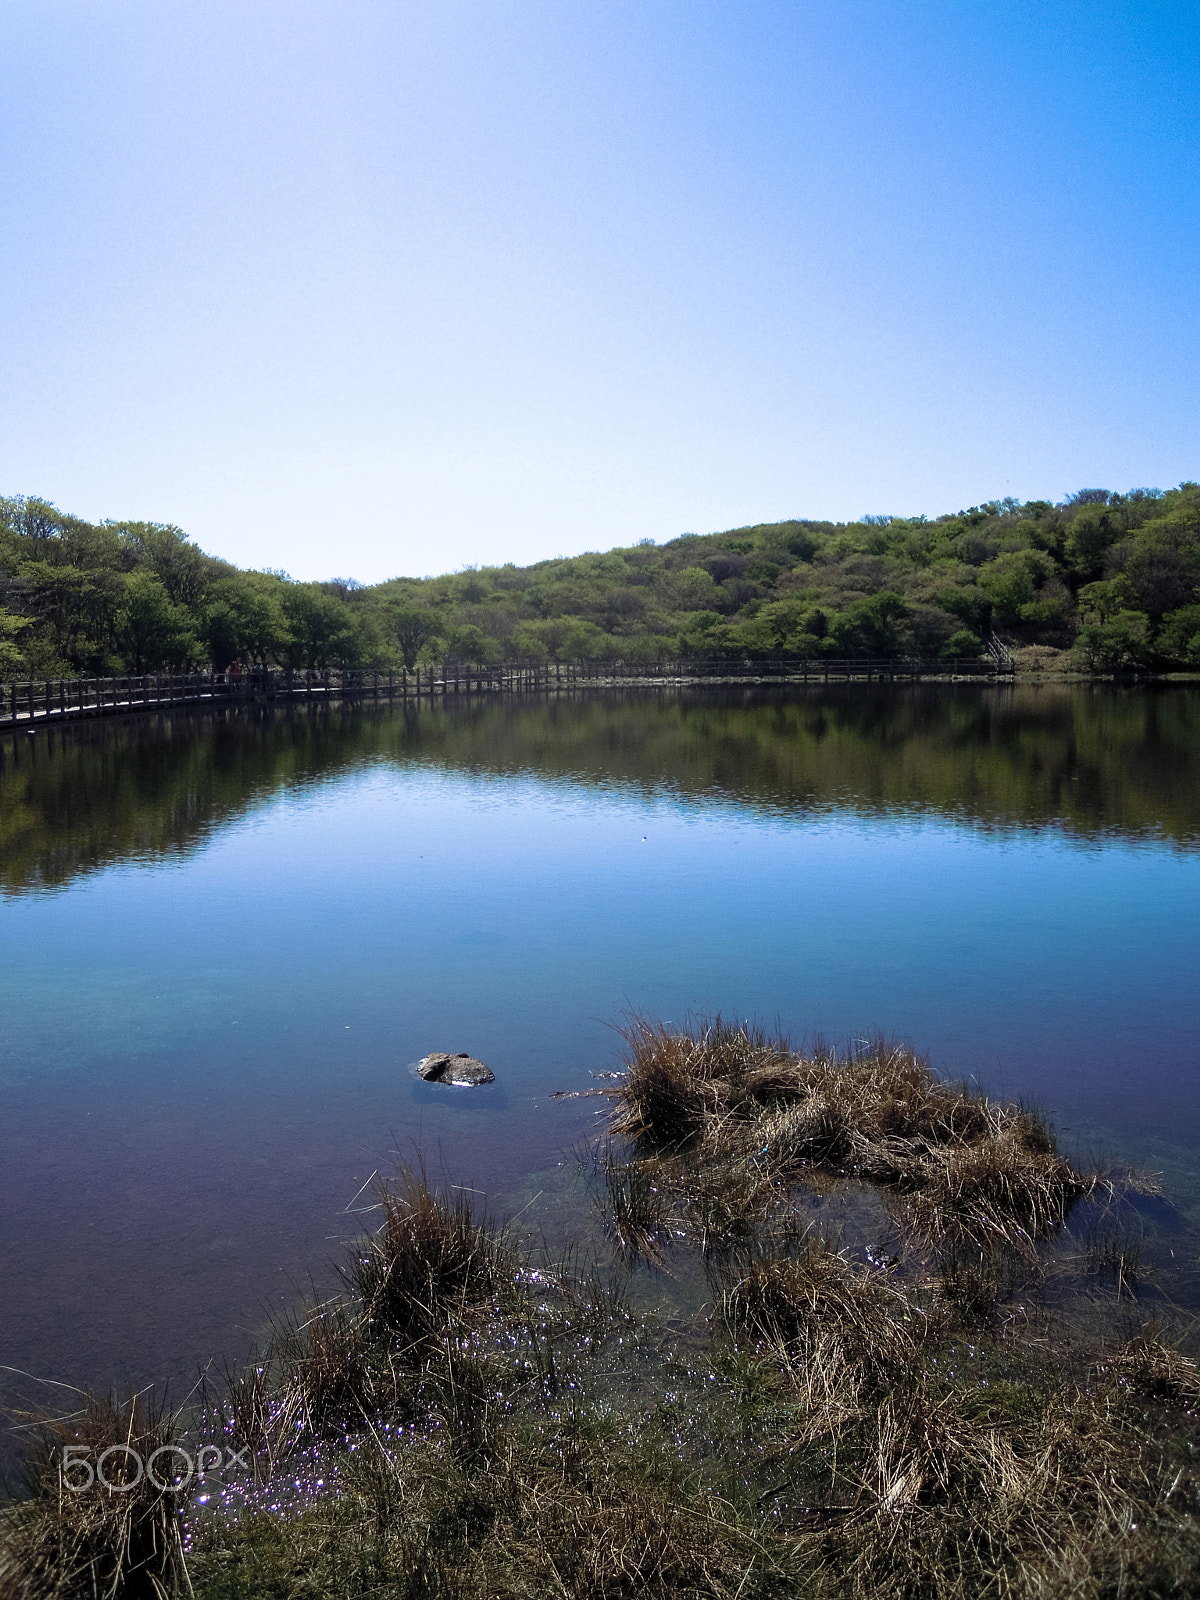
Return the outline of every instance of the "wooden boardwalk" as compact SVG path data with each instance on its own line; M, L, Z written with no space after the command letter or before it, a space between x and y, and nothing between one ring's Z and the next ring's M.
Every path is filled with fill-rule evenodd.
M590 687L634 686L669 687L692 683L813 683L914 681L927 678L985 680L1004 679L1012 673L1011 663L990 657L959 660L682 660L671 662L536 662L483 666L452 662L415 670L330 669L322 672L268 668L250 669L239 676L223 673L148 674L108 678L67 678L0 683L0 726L33 728L53 722L188 707L212 707L264 702L315 701L337 702L446 700L468 695L541 694Z

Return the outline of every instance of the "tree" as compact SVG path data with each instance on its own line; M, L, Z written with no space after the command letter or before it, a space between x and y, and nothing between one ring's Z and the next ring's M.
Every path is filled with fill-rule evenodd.
M345 603L325 594L317 584L292 584L283 586L282 603L290 631L290 642L284 647L289 665L322 671L331 666L353 665L358 659L358 641L352 618Z
M30 608L35 612L54 655L77 667L99 667L116 642L119 613L127 598L128 575L104 567L84 568L37 559L24 562L20 569L22 586Z
M449 655L456 660L480 664L488 657L488 643L481 628L473 624L463 624L451 630L447 640L447 647Z
M31 625L31 620L0 609L0 677L15 675L23 669L24 659L17 643L19 632Z
M1114 517L1105 507L1098 504L1089 504L1072 519L1068 527L1065 543L1065 554L1068 561L1081 577L1092 578L1101 571L1105 554L1121 531Z
M134 672L141 673L165 667L182 667L197 659L201 653L192 618L186 608L171 601L160 581L150 573L139 571L126 577L123 597L115 618L115 642Z
M1138 607L1156 620L1194 599L1200 582L1200 563L1190 550L1159 546L1137 549L1125 565L1123 575L1133 594Z
M1165 618L1162 630L1157 641L1157 650L1166 660L1193 665L1200 665L1200 603L1180 608Z
M108 525L118 530L126 547L139 565L149 568L158 578L172 602L192 608L198 607L223 565L199 550L178 527L154 523L126 522Z
M382 625L385 636L393 640L400 650L405 668L411 671L416 667L418 655L423 645L437 637L440 632L436 615L428 609L400 601L386 604L382 612Z
M964 634L975 639L974 650L957 648L949 654L962 655L979 653L980 643L976 636L962 629L958 617L939 607L918 605L911 608L908 620L915 654L921 657L931 658L940 654L951 639L961 640Z
M564 633L556 653L560 660L585 660L600 659L612 654L612 643L595 624L588 621L579 621L571 624Z
M700 610L687 617L676 638L676 648L683 657L701 657L727 654L734 646L730 624L724 616L712 610Z
M898 593L884 591L853 603L846 611L830 620L830 634L838 654L853 657L896 657L903 654L904 641L901 625L907 617L909 608Z
M983 646L979 635L968 629L959 629L950 635L940 647L939 655L944 658L959 658L976 657L982 654Z
M1078 592L1077 599L1086 623L1106 623L1121 611L1129 607L1130 597L1129 586L1121 577L1114 579L1098 581L1084 585Z
M1029 550L1002 553L980 574L979 587L992 603L995 620L1003 625L1012 625L1021 621L1023 608L1034 600L1038 584L1044 581L1054 571L1052 561L1044 552Z
M219 670L225 670L234 660L275 661L282 659L292 638L281 600L283 585L269 574L238 574L217 581L209 591L209 598L203 610L200 631L212 664Z
M529 627L516 629L509 640L509 653L512 658L518 660L541 661L546 660L550 653L546 643L541 636Z
M1080 630L1075 643L1075 652L1091 670L1108 672L1134 669L1145 664L1148 658L1149 618L1141 611L1123 610L1109 622L1085 627Z

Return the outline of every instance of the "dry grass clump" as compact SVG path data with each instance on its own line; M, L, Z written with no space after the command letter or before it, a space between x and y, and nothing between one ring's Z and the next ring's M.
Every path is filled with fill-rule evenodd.
M26 1465L26 1496L10 1510L0 1555L0 1598L12 1600L95 1600L99 1597L164 1597L188 1582L177 1498L170 1488L174 1457L160 1456L154 1466L162 1488L138 1465L149 1462L155 1451L173 1445L178 1433L176 1416L138 1396L122 1403L83 1392L81 1409L72 1416L45 1422L37 1450ZM113 1487L87 1480L102 1461L102 1475ZM64 1467L64 1447L75 1447L76 1465Z
M444 1395L443 1411L461 1421L472 1384L470 1353L463 1347L476 1331L517 1317L524 1305L518 1254L505 1232L474 1212L469 1196L439 1194L420 1167L402 1169L396 1182L380 1184L375 1191L380 1225L353 1245L340 1271L346 1293L302 1308L297 1316L274 1326L261 1357L225 1374L221 1391L206 1386L202 1408L206 1433L251 1451L256 1472L266 1478L295 1451L320 1438L362 1429L378 1416L406 1417L419 1405L418 1390L423 1383Z
M909 1379L923 1347L931 1342L940 1326L938 1318L922 1318L908 1296L878 1272L856 1268L824 1242L808 1240L796 1254L767 1255L755 1261L720 1294L718 1317L736 1343L753 1347L779 1363L801 1405L801 1431L806 1446L836 1434L858 1415L868 1396L886 1396ZM828 1483L818 1498L829 1504L841 1493Z
M1094 1185L1058 1154L1045 1122L1024 1108L997 1102L936 1077L927 1060L909 1048L877 1040L841 1055L821 1045L805 1054L755 1028L715 1020L684 1031L638 1016L627 1027L628 1069L618 1089L613 1131L632 1141L636 1150L685 1157L692 1171L713 1175L719 1167L750 1163L767 1185L807 1172L862 1177L903 1197L910 1226L931 1240L954 1234L981 1241L1035 1237L1062 1222L1073 1204Z
M1180 1408L1193 1415L1200 1409L1200 1366L1168 1342L1154 1324L1147 1324L1140 1332L1106 1357L1100 1370L1119 1382L1130 1384L1151 1399L1170 1406Z
M779 1460L800 1464L781 1476L777 1506L795 1527L825 1516L822 1557L839 1576L835 1593L852 1597L895 1596L1182 1594L1200 1556L1194 1485L1165 1473L1155 1450L1123 1409L1116 1385L1076 1381L1067 1363L1035 1348L955 1342L952 1326L918 1296L814 1242L796 1256L759 1259L722 1295L721 1318L736 1346L752 1349L759 1370L775 1374L775 1415L790 1401ZM1196 1367L1152 1338L1126 1345L1106 1366L1160 1397L1194 1391ZM1139 1563L1157 1569L1150 1582L1137 1572Z
M770 1038L759 1029L727 1025L719 1016L693 1033L674 1031L664 1024L637 1014L624 1031L630 1052L627 1073L618 1091L622 1108L614 1124L615 1131L630 1139L644 1138L662 1147L680 1146L711 1132L713 1125L744 1117L749 1109L760 1109L776 1098L794 1097L796 1085L795 1058L784 1040Z
M751 1262L743 1274L722 1294L719 1309L722 1320L735 1335L784 1350L810 1381L820 1351L834 1355L836 1364L888 1369L907 1363L915 1350L914 1306L896 1285L871 1268L856 1268L824 1241L808 1240L796 1255L767 1256ZM920 1329L927 1338L929 1326Z
M430 1186L423 1171L405 1169L397 1184L376 1191L382 1218L379 1228L366 1239L345 1273L347 1285L361 1308L366 1337L372 1342L385 1341L403 1353L431 1339L440 1340L448 1328L465 1323L473 1312L485 1310L514 1280L519 1262L506 1234L476 1215L466 1194L447 1200Z
M359 1306L335 1300L305 1308L297 1318L276 1325L262 1358L226 1373L221 1393L206 1386L202 1410L206 1432L240 1448L248 1447L256 1476L265 1481L277 1465L306 1440L361 1425L362 1419L385 1403L395 1406L404 1381L395 1370L370 1360L364 1321Z

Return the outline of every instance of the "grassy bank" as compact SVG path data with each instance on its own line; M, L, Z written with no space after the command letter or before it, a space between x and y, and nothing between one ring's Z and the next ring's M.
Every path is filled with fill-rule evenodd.
M1200 1564L1200 1509L1193 1446L1200 1372L1137 1301L1138 1251L1122 1222L1121 1182L1067 1161L1041 1117L940 1081L913 1051L877 1042L840 1055L715 1022L684 1031L637 1019L629 1030L627 1071L604 1088L608 1126L580 1163L601 1223L591 1257L549 1254L415 1169L378 1191L374 1229L347 1253L340 1294L277 1328L261 1359L209 1386L187 1418L95 1401L51 1427L31 1463L30 1497L10 1512L0 1565L3 1600L83 1595L388 1596L1150 1596L1191 1594ZM130 1454L110 1457L116 1489L72 1493L63 1478L62 1448L126 1445L143 1456L172 1439L222 1465L178 1495L135 1477Z

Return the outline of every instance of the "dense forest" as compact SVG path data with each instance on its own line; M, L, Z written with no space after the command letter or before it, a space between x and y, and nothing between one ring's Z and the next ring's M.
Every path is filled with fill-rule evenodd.
M514 566L478 567L427 579L397 578L369 587L347 578L297 583L281 572L247 572L203 553L176 526L136 522L87 523L31 496L0 500L0 678L117 674L258 662L300 668L413 665L446 657L473 662L544 658L654 660L677 657L945 657L978 655L992 633L1014 648L1035 645L1070 652L1076 664L1099 671L1200 666L1200 485L1187 481L1172 491L1084 489L1060 504L1004 499L935 518L869 516L851 523L793 520Z

